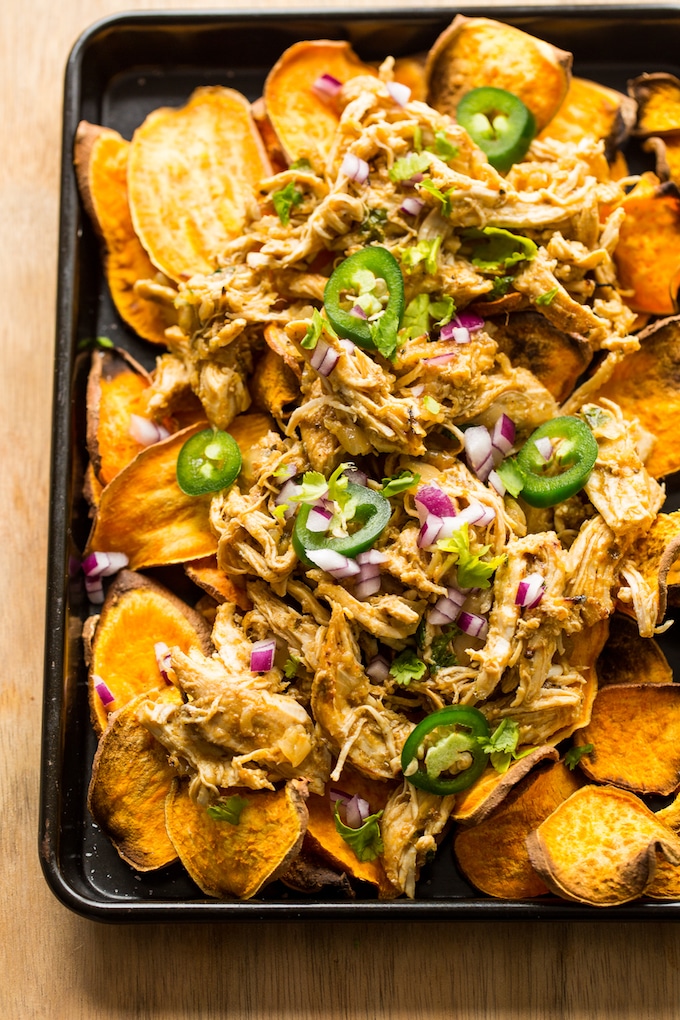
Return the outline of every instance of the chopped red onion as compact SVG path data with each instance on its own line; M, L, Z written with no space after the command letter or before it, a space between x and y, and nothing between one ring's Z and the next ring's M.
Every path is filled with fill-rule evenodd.
M319 76L312 85L312 90L318 94L324 96L335 97L340 91L342 87L342 83L330 74L324 73Z
M111 691L101 677L96 675L93 676L94 688L98 695L103 705L107 706L116 700Z
M430 484L419 488L415 495L415 501L421 524L423 524L427 515L432 514L438 517L453 517L456 513L455 507L449 496L437 485Z
M381 588L381 580L379 570L372 576L360 576L360 579L356 581L354 588L354 595L359 601L363 601L378 593Z
M317 371L320 376L327 377L330 375L336 366L340 356L339 352L332 348L323 340L320 338L310 358L310 366Z
M494 466L492 454L493 449L491 436L486 426L474 426L465 430L464 435L464 444L468 463L472 471L484 482L487 478L489 473Z
M308 559L321 569L329 573L337 579L343 579L347 577L354 576L360 573L360 566L352 559L331 549L321 549L317 550L311 550L306 552Z
M361 306L357 304L350 310L349 314L354 317L359 318L364 320L368 320L368 316L364 310Z
M424 201L417 197L413 196L407 196L403 201L400 207L400 212L410 216L416 216L421 212L425 205Z
M371 549L357 555L356 560L360 567L360 571L355 584L355 594L358 599L362 600L378 593L381 587L380 564L387 560L387 555L377 550Z
M276 639L266 639L255 642L252 647L250 661L250 670L257 673L266 672L272 669L276 650Z
M421 383L411 387L411 395L417 398L423 395L425 389L425 385Z
M302 486L291 478L284 483L274 501L276 506L287 505L283 515L285 520L290 519L295 513L297 508L295 504L291 502L293 497L299 495L302 491Z
M129 433L133 439L143 446L149 446L169 437L169 431L164 427L151 420L135 414L130 415Z
M365 183L368 178L370 170L369 164L365 160L361 159L354 154L347 152L343 159L340 170L347 177L357 183L361 184Z
M449 587L446 596L441 596L429 614L428 619L428 623L435 626L445 626L456 621L460 613L467 594L454 587Z
M86 576L84 580L85 588L87 594L90 602L94 604L99 605L103 603L105 599L103 584L101 577L88 577Z
M350 827L357 829L361 827L370 813L369 803L357 794L344 804L346 824Z
M351 354L356 350L356 346L350 339L346 338L338 338L338 343L342 346L346 353Z
M543 576L538 571L527 575L524 579L519 582L515 600L516 605L526 608L535 608L541 601L543 597L545 589L545 584Z
M394 81L385 83L387 90L394 101L399 105L403 107L408 103L411 95L411 89L406 85L399 82Z
M534 444L539 454L546 463L551 459L553 452L552 440L547 435L534 441Z
M389 674L390 664L384 656L378 654L369 662L365 669L366 674L373 680L380 682L384 682Z
M95 552L88 555L83 562L82 567L84 573L86 577L92 579L112 575L129 564L129 559L126 554L118 552Z
M433 545L437 540L441 532L444 523L443 519L433 514L428 514L420 529L417 541L418 548L427 548Z
M451 350L423 360L428 366L443 364L449 361L457 356L455 350Z
M488 622L485 617L465 611L460 613L457 621L458 625L462 631L470 636L482 639L486 638L488 631Z
M506 492L506 488L498 472L494 469L489 472L487 481L495 490L500 496L504 496Z
M378 565L387 561L388 558L386 554L376 549L370 549L360 553L356 556L356 560L362 567L365 565Z
M160 674L166 683L170 683L169 671L171 667L171 654L168 645L163 642L156 642L154 645L154 651Z
M327 506L325 501L319 501L311 507L307 520L307 529L312 532L319 533L323 533L327 531L334 514Z
M477 526L486 526L492 522L496 516L495 509L477 500L472 500L469 505L460 511L455 520L467 521L469 524Z
M347 478L349 482L366 487L368 480L368 475L364 471L354 468L347 469L343 472L343 476Z
M501 458L507 455L511 449L515 441L516 435L516 430L514 422L504 412L495 422L491 435L491 439L493 448Z
M456 315L454 321L459 325L466 328L470 333L475 332L483 328L485 324L485 320L481 316L468 312L463 312Z
M283 482L295 476L297 472L296 466L291 463L280 465L275 476L279 482Z

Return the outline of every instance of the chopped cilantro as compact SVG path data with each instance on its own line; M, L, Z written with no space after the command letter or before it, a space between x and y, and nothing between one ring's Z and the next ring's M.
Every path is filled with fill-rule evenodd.
M446 162L455 158L458 154L459 150L447 137L445 132L441 130L435 133L434 140L434 145L429 149Z
M438 189L430 179L425 179L417 185L417 189L421 191L425 191L437 199L441 204L441 215L444 217L449 217L451 213L451 194L454 189L450 189L445 193Z
M452 623L443 628L441 634L434 638L431 644L430 657L432 661L431 672L435 672L448 667L458 665L458 661L454 652L450 647L451 642L455 636L461 632L456 623Z
M404 157L397 159L394 163L389 171L389 177L391 181L396 182L404 180L409 180L427 170L430 164L430 155L425 152L419 153L413 152Z
M387 220L387 210L379 207L374 207L368 209L360 228L361 232L369 235L369 240L376 240L380 241L384 240L384 232L383 227Z
M481 546L477 553L473 553L470 548L469 531L468 522L464 522L462 526L454 531L448 538L440 540L436 543L438 548L453 555L456 559L458 584L460 588L470 588L475 587L486 588L490 587L490 578L505 559L505 555L500 555L489 560L480 559L491 549L490 545Z
M437 256L443 239L439 235L431 239L420 240L416 245L409 246L403 252L401 258L402 264L407 271L411 272L422 262L428 274L435 274L437 270Z
M300 342L302 347L306 349L314 349L316 346L322 334L326 329L331 330L330 324L321 315L318 309L314 309L311 323L305 335Z
M472 264L484 272L500 272L521 261L530 261L534 259L538 250L536 244L530 239L501 228L491 227L469 228L462 231L462 237L470 247Z
M524 487L524 476L515 459L506 457L496 468L496 472L500 478L507 492L511 495L516 498Z
M289 169L292 170L313 171L313 167L308 159L304 157L298 159L291 163Z
M272 511L272 514L275 519L281 523L284 523L286 519L286 513L289 507L289 503L282 503L275 506Z
M455 305L452 297L447 295L434 302L427 293L420 293L410 301L404 312L400 334L401 339L414 339L429 333L432 319L436 327L442 327L450 321L455 312Z
M292 502L307 503L313 504L328 494L328 482L322 473L315 471L308 471L304 473L300 492L294 494L290 497Z
M291 679L295 678L300 661L300 658L291 653L284 665L283 671L286 678Z
M503 275L494 278L492 288L488 295L488 297L492 300L499 298L506 295L510 289L514 280L514 277L510 275Z
M489 754L492 766L500 773L506 772L512 761L517 760L527 755L533 748L528 748L520 752L516 752L519 740L519 727L517 723L506 717L502 721L490 737L481 737L477 738L484 751Z
M550 305L556 296L559 290L559 286L556 286L535 298L535 304L539 306L546 306Z
M303 201L303 193L298 189L293 181L290 181L284 188L272 193L271 198L275 210L281 222L284 226L289 223L292 210Z
M356 829L346 825L342 821L339 814L340 801L336 801L334 811L334 819L337 832L352 849L359 861L370 861L382 854L384 847L379 824L379 820L384 812L380 811L367 817L362 826Z
M582 757L592 754L594 750L594 746L591 742L585 745L574 746L567 751L565 755L565 763L572 772L579 763Z
M601 427L610 420L611 415L596 405L587 405L582 408L581 413L590 427L593 429Z
M226 798L222 798L212 805L208 806L207 811L208 815L213 819L217 821L224 821L238 826L243 809L249 804L248 800L237 795L234 795Z
M402 470L399 475L395 475L388 477L382 479L382 495L388 498L404 491L410 488L420 480L420 475L407 470Z
M390 674L400 685L407 686L411 681L420 679L426 671L426 665L422 660L417 657L413 651L407 649L394 659L389 670Z

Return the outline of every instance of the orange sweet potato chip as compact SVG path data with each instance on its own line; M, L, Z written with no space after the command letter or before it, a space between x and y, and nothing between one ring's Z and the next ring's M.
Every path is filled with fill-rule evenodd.
M104 486L144 448L130 433L130 419L132 414L145 417L144 395L150 383L148 374L123 352L95 350L92 354L92 364L88 379L87 396L87 449L98 481Z
M166 822L168 833L184 866L193 880L206 895L218 898L250 899L265 885L283 874L300 851L307 823L306 784L293 779L278 791L230 789L226 797L237 796L246 801L237 824L212 818L205 807L198 805L188 794L188 784L175 780L166 800Z
M122 859L139 871L149 871L163 867L175 860L177 854L167 834L165 822L165 800L176 772L169 764L165 750L136 718L136 706L148 696L142 693L111 716L108 725L100 739L94 761L88 796L88 806L94 820L112 842ZM174 688L167 688L158 698L181 700L179 692Z
M267 114L286 158L291 163L300 159L307 159L313 167L321 168L326 162L340 117L340 112L333 98L321 94L313 88L317 79L326 74L343 83L359 75L378 75L375 69L361 62L348 43L343 41L315 40L295 43L285 51L270 71L265 83L264 97Z
M564 332L551 323L542 314L532 311L521 311L497 320L493 335L501 351L506 354L514 365L529 369L549 391L559 403L563 402L575 388L577 381L589 365L593 354L590 345L583 337ZM479 303L480 312L483 306Z
M656 870L652 881L645 891L646 896L654 899L673 900L680 900L680 868L669 863L662 854L657 853ZM680 835L680 794L668 806L656 812L656 818L671 829L676 835Z
M546 885L531 865L526 847L527 836L580 786L579 778L562 763L558 762L547 768L534 770L517 785L496 810L480 823L460 830L454 839L454 853L459 866L471 883L487 894L503 898L523 899L547 893Z
M454 115L459 99L468 91L476 87L491 86L509 91L520 97L534 115L538 132L548 124L560 108L567 94L571 75L572 55L528 34L517 28L487 18L474 18L458 15L451 24L438 38L429 52L426 68L426 78L428 86L427 102L438 111Z
M290 405L300 399L300 386L294 373L286 364L281 356L268 347L258 362L250 381L250 388L254 407L267 412L282 425L290 413Z
M120 709L138 694L165 689L166 683L160 672L154 645L160 641L170 648L177 647L186 652L193 647L200 648L206 655L212 652L210 629L203 617L162 585L134 571L122 570L110 586L100 615L93 620L93 633L88 651L89 665L89 691L91 714L95 728L99 733L105 728L109 713ZM99 680L103 681L114 700L105 705L95 687Z
M505 773L500 773L490 764L475 783L456 797L455 805L451 815L452 820L471 825L478 825L494 812L517 784L540 762L548 759L559 760L559 753L553 745L544 745L534 749L528 754L512 762Z
M559 806L527 839L529 860L550 890L562 897L587 904L605 907L630 902L643 894L651 883L655 870L657 849L671 864L680 864L680 839L632 793L614 787L589 785L581 788Z
M427 53L400 57L395 60L393 72L395 81L405 85L411 90L410 100L426 102L427 86L425 75L425 69Z
M216 553L217 541L209 525L210 495L190 496L181 492L176 479L176 462L181 447L189 437L208 425L204 422L177 432L166 439L142 450L102 491L86 551L115 551L127 554L131 570L148 566L183 562Z
M649 590L658 592L656 624L662 621L666 613L668 592L667 581L669 570L680 554L680 511L675 511L668 514L662 513L658 514L649 530L636 541L631 551L634 562Z
M652 135L664 136L668 133L680 131L680 79L670 73L656 72L641 75L629 81L628 92L637 104L638 112L635 134L644 137Z
M155 343L165 343L165 329L177 322L173 307L141 298L133 289L138 281L156 277L158 272L135 233L130 213L127 186L127 167L129 143L113 130L81 121L75 136L74 161L79 189L83 204L105 248L105 270L111 296L122 319L141 337Z
M655 639L641 637L637 623L628 616L621 613L614 613L610 618L609 636L596 664L599 688L613 684L617 685L643 683L648 684L657 683L664 684L671 683L673 679L673 672L663 652Z
M678 312L677 292L680 285L680 193L674 183L661 184L655 174L646 172L621 202L627 216L621 226L618 243L614 255L621 290L629 293L625 299L633 310L663 316Z
M216 86L196 89L186 105L178 109L160 108L151 113L134 133L128 161L128 188L131 214L136 233L153 262L172 280L183 281L198 273L211 273L218 267L221 248L241 232L246 216L246 209L260 180L271 173L271 168L247 100L235 90Z
M642 794L670 795L680 787L680 684L639 684L608 685L599 691L595 699L590 722L574 736L577 745L592 745L594 750L581 758L580 765L585 774L597 782L607 783Z
M231 578L218 568L216 556L209 556L186 563L184 568L187 575L192 581L207 592L218 603L230 602L236 605L245 612L252 610L252 603L246 591L234 584Z
M583 137L589 135L605 141L605 150L609 158L613 158L617 150L626 140L635 124L637 105L634 99L598 83L578 77L572 77L566 97L556 114L540 134L539 138L550 138L562 141L579 142Z

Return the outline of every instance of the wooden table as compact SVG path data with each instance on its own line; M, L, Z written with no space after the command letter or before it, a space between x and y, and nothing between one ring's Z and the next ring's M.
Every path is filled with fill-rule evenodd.
M561 923L306 924L107 927L74 916L56 900L42 878L37 849L42 660L55 291L62 84L65 61L74 39L93 21L121 9L115 0L3 0L0 15L0 93L2 229L0 263L3 286L1 399L4 425L0 546L4 595L0 626L3 648L0 694L0 1014L8 1020L98 1020L111 1017L208 1018L425 1018L628 1018L657 1020L680 1017L680 928L673 924ZM217 3L128 1L128 9L219 7ZM287 2L250 0L253 7L288 8Z

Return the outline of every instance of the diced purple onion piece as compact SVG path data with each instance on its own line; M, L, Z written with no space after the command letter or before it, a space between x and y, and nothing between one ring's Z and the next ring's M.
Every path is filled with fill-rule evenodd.
M332 75L325 73L319 76L312 85L312 90L318 94L325 96L334 97L339 93L342 87L342 83Z
M423 360L428 366L432 366L446 363L457 356L455 350L450 350L450 351L442 353Z
M455 319L442 327L440 331L440 339L447 341L451 340L459 344L467 344L471 342L471 337L469 329L465 326L461 325Z
M362 470L354 468L344 470L343 474L348 480L349 482L366 487L368 480L368 475Z
M533 608L539 604L543 597L545 584L543 576L538 571L527 575L524 579L519 582L515 600L515 604L524 608Z
M95 552L88 555L83 562L82 566L83 572L87 578L92 579L107 576L111 576L128 565L129 559L126 554L118 552Z
M347 152L343 159L340 170L347 177L356 183L361 184L366 182L370 172L370 168L368 163L354 154Z
M346 338L338 338L338 343L342 346L346 353L352 354L356 351L356 346L350 339Z
M94 688L98 695L103 705L107 706L114 702L115 698L111 691L102 678L98 676L93 676Z
M327 531L333 516L332 511L328 509L324 502L320 501L310 508L307 520L307 529L312 532L319 533L323 533Z
M417 398L422 396L425 389L425 385L421 383L411 387L411 392L412 396Z
M327 377L330 375L339 360L340 354L326 343L325 341L320 339L315 348L310 359L310 366L317 371L320 376Z
M352 559L331 549L308 550L306 555L315 565L329 573L337 579L342 579L348 577L355 576L360 573L360 566Z
M539 454L546 463L551 459L553 452L553 446L552 441L547 435L534 441L534 444Z
M469 524L479 526L486 526L492 522L496 517L496 513L493 507L488 506L476 500L472 500L469 505L459 512L457 519L461 519L466 520Z
M360 576L356 582L354 588L354 592L355 596L359 601L363 601L372 596L378 594L381 588L381 578L379 572L374 576Z
M427 513L433 514L439 518L456 516L456 509L451 499L438 485L426 485L419 488L415 495L416 507L420 515L424 509L424 513L421 519L421 525L423 522Z
M410 216L416 216L423 210L425 203L421 199L415 196L407 196L403 201L400 207L400 212Z
M403 107L408 103L411 95L411 89L406 85L397 81L387 82L386 85L387 90L394 101L399 105Z
M427 548L433 545L440 535L444 521L443 519L433 514L428 514L420 529L417 541L418 548Z
M350 311L349 314L357 318L364 320L368 320L368 316L364 310L360 305L356 304Z
M487 480L488 482L500 496L504 496L506 492L506 488L498 472L495 469L490 471Z
M293 497L300 494L302 490L302 486L291 478L284 483L274 501L276 506L286 505L286 509L284 512L284 519L287 520L295 514L297 508L295 503L290 503Z
M485 617L464 611L459 614L457 622L461 630L469 636L479 638L483 640L487 635L488 631L488 622Z
M276 639L265 639L255 642L252 647L250 661L250 670L257 673L266 672L272 669L276 650Z
M515 423L504 412L497 420L494 425L491 435L492 445L495 450L503 457L509 453L515 441L516 435Z
M357 829L361 827L370 813L369 803L356 794L344 804L345 812L346 826Z
M466 328L470 333L478 331L484 327L485 321L481 316L468 312L463 312L456 315L454 321L461 326Z
M170 650L167 644L163 642L156 642L154 645L154 651L160 674L166 683L170 683L169 671L171 667L171 655Z
M97 577L93 578L85 577L84 582L87 595L90 602L96 605L103 604L105 597L103 585L101 577Z
M387 561L387 555L379 550L374 549L370 549L360 553L356 556L356 560L362 567L365 565L378 565Z
M130 414L129 434L141 445L147 447L169 437L169 431L164 427L151 420L135 414Z
M386 658L378 653L367 665L365 671L370 678L378 682L383 682L388 676L390 667Z
M482 481L486 480L490 471L493 467L492 450L493 450L491 436L486 426L474 426L465 430L464 437L464 444L468 463L471 469Z
M436 626L445 626L456 621L461 611L462 606L468 594L450 586L446 596L441 596L429 614L428 619L429 623Z

